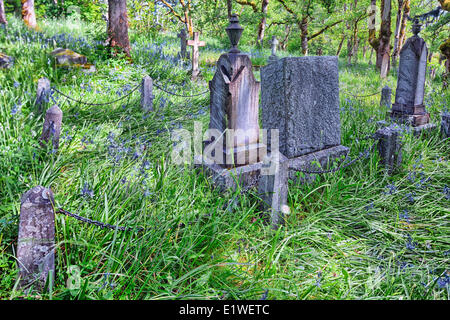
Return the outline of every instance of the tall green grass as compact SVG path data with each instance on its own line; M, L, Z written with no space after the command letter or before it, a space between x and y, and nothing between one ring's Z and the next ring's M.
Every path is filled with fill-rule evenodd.
M189 79L189 65L171 63L159 57L177 54L178 42L174 35L162 35L157 40L131 34L134 64L128 64L116 59L97 59L102 54L95 48L87 58L97 66L97 73L85 74L78 70L55 69L47 54L54 48L19 39L1 41L0 50L17 58L14 68L0 72L0 298L17 299L26 296L17 286L17 269L15 255L21 194L38 184L51 187L54 192L57 206L91 219L117 225L145 227L144 233L134 233L103 230L62 215L56 215L56 278L52 293L32 293L30 298L41 299L259 299L267 294L267 299L448 299L449 245L449 141L441 139L436 131L418 139L405 132L402 169L396 174L389 177L379 165L377 153L345 170L317 177L316 181L307 185L290 182L288 202L291 210L285 226L276 231L263 224L254 194L242 195L214 190L209 180L188 167L174 166L170 160L171 148L170 131L181 127L192 131L194 120L208 126L208 97L198 97L190 100L169 96L155 89L154 112L144 115L139 107L139 92L125 101L104 107L80 105L54 96L64 113L61 149L56 153L41 149L37 143L43 119L34 106L36 80L45 75L60 90L78 99L98 103L110 101L123 94L124 85L137 83L147 74L172 90L189 94L203 91L214 70L205 67L220 54L217 40L205 39L212 46L201 49L204 80L192 84ZM395 72L384 82L367 62L348 67L343 61L340 68L342 144L351 148L351 157L357 156L372 143L357 139L375 131L376 121L384 119L386 110L379 107L379 96L357 99L347 94L362 95L375 92L387 84L395 88ZM427 104L433 122L439 123L441 111L448 106L450 94L441 90L441 81L427 79ZM47 20L44 30L50 36L66 31L67 25ZM79 289L69 289L67 282L74 275L68 272L72 266L79 267L81 280ZM17 20L11 27L27 33ZM90 26L79 26L80 36Z

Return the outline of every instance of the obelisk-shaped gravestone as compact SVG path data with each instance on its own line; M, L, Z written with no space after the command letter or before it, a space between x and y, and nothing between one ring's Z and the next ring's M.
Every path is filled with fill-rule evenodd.
M226 29L233 47L229 52L221 55L217 63L216 73L209 84L210 90L210 122L209 129L214 129L221 134L221 137L215 137L215 143L223 144L223 156L215 154L214 159L216 163L228 167L252 164L259 161L262 146L259 142L259 125L258 120L260 83L256 81L252 71L252 64L248 55L240 53L237 47L243 29L239 24L237 16L233 15L230 20L230 26ZM205 143L212 143L213 139Z
M415 127L429 123L429 113L427 113L424 104L424 93L428 50L425 41L418 36L421 26L417 20L413 26L414 36L408 39L402 49L400 55L400 59L398 75L398 79L395 99L390 116L392 120L407 124Z
M182 59L186 59L187 55L186 46L187 48L187 35L185 29L182 29L178 35L177 35L180 40L180 52L179 54Z

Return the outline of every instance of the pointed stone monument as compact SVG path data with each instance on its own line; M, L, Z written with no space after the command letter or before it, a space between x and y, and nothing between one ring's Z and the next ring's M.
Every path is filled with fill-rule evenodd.
M177 36L179 39L180 37L180 50L179 54L180 58L185 59L187 58L187 49L186 51L187 45L187 34L185 29L182 29L178 35Z
M400 61L399 65L398 78L395 101L388 115L394 122L405 124L411 126L415 132L420 132L421 130L434 128L436 126L430 123L430 116L425 107L424 102L424 94L427 63L428 49L426 43L419 35L422 26L416 19L413 28L413 37L409 38L404 45L400 53Z

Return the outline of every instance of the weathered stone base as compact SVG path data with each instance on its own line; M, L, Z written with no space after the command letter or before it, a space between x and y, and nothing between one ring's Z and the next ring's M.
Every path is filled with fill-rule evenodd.
M350 148L340 145L333 147L315 152L309 154L294 158L288 160L289 174L289 179L296 181L297 179L297 174L298 170L313 171L317 171L324 170L328 169L328 165L332 163L342 157L347 155ZM315 180L315 174L305 174L300 180L301 183L309 182Z
M422 133L431 131L436 128L437 128L437 125L432 123L428 123L426 124L414 127L411 127L414 136L420 136Z
M254 164L247 165L228 169L214 163L210 164L203 162L202 156L195 156L195 167L201 169L207 176L211 177L212 183L218 188L223 191L230 189L234 191L238 185L243 188L256 183L260 175L261 169L263 166L263 162L258 162Z
M430 119L430 117L428 113L426 113L422 115L417 115L401 114L396 112L388 111L387 116L388 119L390 119L395 122L401 124L410 125L408 126L416 127L424 125L429 123Z

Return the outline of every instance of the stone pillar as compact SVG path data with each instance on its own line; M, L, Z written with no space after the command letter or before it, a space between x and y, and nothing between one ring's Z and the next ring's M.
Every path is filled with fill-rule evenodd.
M59 147L59 142L61 130L63 113L60 108L56 104L54 106L48 109L46 113L45 119L44 121L42 134L40 138L40 143L42 147L45 147L52 138L52 145L54 150L57 150Z
M153 101L154 97L153 92L153 82L151 77L149 76L145 76L142 81L141 92L141 106L144 112L154 111L153 110Z
M43 108L48 104L50 97L50 89L51 91L50 83L49 79L45 78L39 78L37 86L36 101L35 103L38 108L38 112L42 112Z
M441 134L443 138L447 138L450 137L450 112L447 112L442 114L441 129Z
M274 152L264 159L264 163L261 169L261 175L258 184L258 193L261 199L261 210L263 213L263 218L266 222L270 221L272 228L277 229L280 225L284 224L284 215L289 213L287 204L288 190L288 159L278 152Z
M55 229L54 196L51 190L38 185L24 194L21 200L20 217L17 250L17 261L19 269L20 285L23 287L34 287L39 290L42 290L48 277L53 281L55 269L54 262L55 238Z
M392 90L389 86L385 86L382 90L381 95L380 106L383 107L383 106L389 108L387 109L391 109L392 103Z
M378 144L378 150L380 158L380 163L385 167L389 174L393 173L397 170L401 168L402 158L402 152L401 129L397 126L394 125L380 129L376 133L376 137L379 139Z
M180 52L179 54L180 58L185 59L186 59L187 55L187 49L186 51L187 43L187 34L185 29L182 29L178 35L177 35L180 40Z

